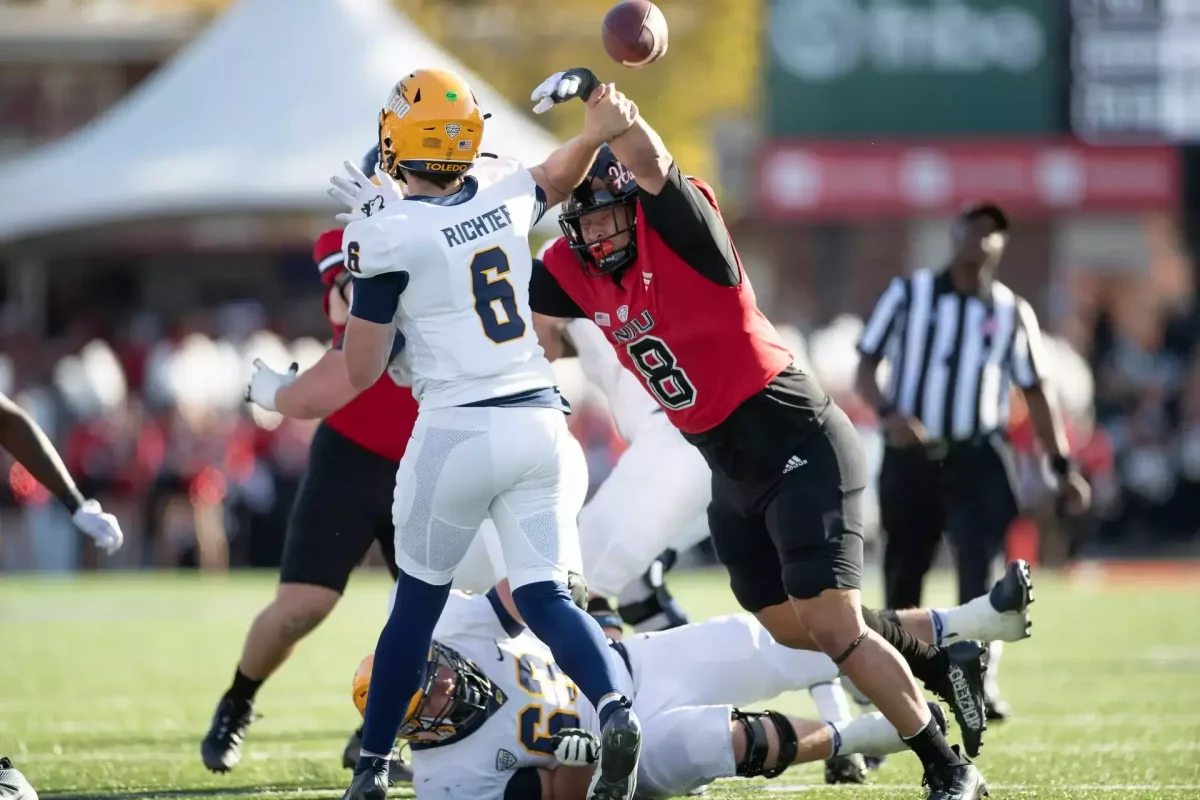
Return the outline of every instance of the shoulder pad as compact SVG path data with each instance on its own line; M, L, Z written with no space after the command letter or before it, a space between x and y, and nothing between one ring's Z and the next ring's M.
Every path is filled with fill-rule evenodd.
M357 278L368 278L376 275L400 270L404 268L400 261L399 247L392 244L392 230L399 220L395 217L383 218L372 217L354 221L349 224L343 234L343 252L345 267Z
M502 156L497 158L480 158L476 160L472 169L468 174L476 178L480 189L484 189L524 170L523 164L514 158Z

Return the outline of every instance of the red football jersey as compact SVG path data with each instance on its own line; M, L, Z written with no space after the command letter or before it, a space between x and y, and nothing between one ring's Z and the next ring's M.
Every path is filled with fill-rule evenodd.
M326 424L350 440L370 451L398 463L403 456L417 417L418 405L412 394L411 387L398 385L386 372L375 384L326 418ZM341 229L324 232L318 240L313 255L320 271L323 282L333 291L333 278L343 269ZM340 343L345 327L330 320L335 342ZM328 317L328 294L324 306Z
M625 367L640 377L645 386L665 410L675 426L686 433L702 433L719 425L740 405L767 385L793 361L793 356L757 306L754 293L744 269L738 286L721 286L695 271L662 240L647 222L639 200L636 226L637 258L622 277L621 286L607 276L588 276L565 239L557 240L543 256L545 267L568 295L603 330ZM717 206L712 190L701 181L689 179L716 210Z

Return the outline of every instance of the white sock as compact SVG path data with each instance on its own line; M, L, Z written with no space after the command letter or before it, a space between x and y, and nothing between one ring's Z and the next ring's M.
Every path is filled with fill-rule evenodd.
M966 603L952 608L931 611L931 618L935 627L935 634L939 639L938 644L968 639L991 640L1004 633L1003 626L1004 616L991 605L989 595L985 594ZM938 616L942 624L940 632L938 628Z
M619 694L614 692L603 696L596 707L596 710L598 717L602 717L602 710L611 702L619 701L623 697Z
M878 712L870 712L845 722L829 723L835 732L834 741L834 755L858 753L871 756L881 756L904 751L907 746L894 727Z
M991 641L988 645L989 652L987 670L984 677L984 685L985 693L989 696L999 696L998 675L998 669L1000 660L1003 653L1003 642L999 641Z
M841 685L841 681L836 678L832 681L815 684L809 687L809 691L816 706L820 719L829 722L838 722L848 720L852 718L846 694Z

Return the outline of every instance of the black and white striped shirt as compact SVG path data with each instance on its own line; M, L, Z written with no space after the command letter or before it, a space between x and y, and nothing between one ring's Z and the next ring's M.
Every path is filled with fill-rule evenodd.
M907 278L894 279L878 301L862 333L858 348L862 355L891 362L891 374L883 396L902 414L918 417L935 440L965 441L1003 429L1008 422L1010 386L1014 383L1023 389L1037 388L1043 381L1045 364L1038 321L1031 305L999 281L992 281L987 291L975 297L956 293L948 271L921 270Z

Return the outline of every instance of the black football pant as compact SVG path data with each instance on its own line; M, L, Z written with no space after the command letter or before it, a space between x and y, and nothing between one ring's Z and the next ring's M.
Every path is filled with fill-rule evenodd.
M924 577L931 567L943 535L947 534L955 554L958 576L959 602L965 602L988 591L1002 562L1007 530L1018 514L1014 490L1015 469L1011 448L1001 437L995 436L965 444L954 444L946 448L886 448L879 480L880 519L886 535L884 556L885 606L892 609L920 607Z

